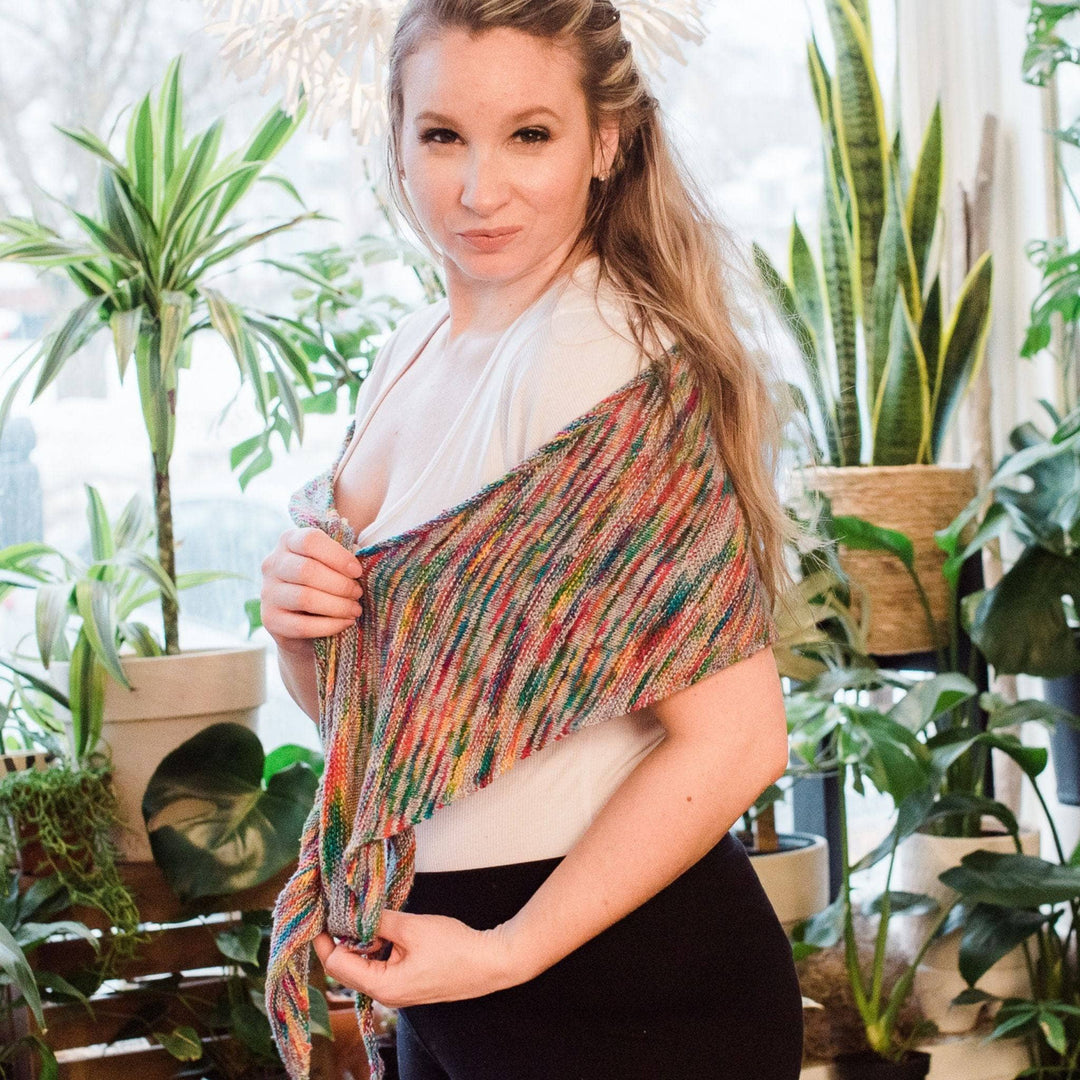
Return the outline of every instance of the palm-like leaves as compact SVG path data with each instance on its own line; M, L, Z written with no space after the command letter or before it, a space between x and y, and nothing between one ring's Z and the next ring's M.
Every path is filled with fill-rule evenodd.
M192 334L208 327L223 334L238 362L241 380L254 387L256 403L268 428L274 424L279 403L300 438L304 422L296 388L313 389L294 343L306 333L303 326L293 327L291 343L273 329L272 317L260 318L233 305L207 284L207 273L272 235L323 215L306 211L276 226L236 237L237 226L222 224L258 179L273 180L300 201L289 182L262 173L304 119L304 106L293 119L275 107L240 150L221 155L222 119L188 139L184 132L179 56L170 64L156 101L148 94L134 110L127 130L123 162L91 131L58 130L100 160L102 168L97 216L69 211L82 236L79 242L68 241L38 222L16 218L0 221L0 259L63 270L86 297L45 341L17 375L0 404L0 429L22 382L36 369L33 399L39 397L77 350L103 327L110 329L121 380L134 357L144 418L154 460L159 562L175 582L168 467L174 442L179 370L189 365ZM175 597L162 590L167 652L179 650Z
M119 651L127 644L135 655L161 655L162 647L146 624L132 617L138 608L165 593L175 600L177 591L229 575L214 572L183 574L175 584L160 564L147 553L154 531L151 513L145 501L134 495L113 526L97 490L86 484L92 561L87 563L40 542L21 543L0 550L0 597L13 588L32 588L35 592L35 625L36 655L47 669L53 660L70 662L67 697L19 666L19 658L0 663L70 710L72 721L72 756L77 763L93 751L101 732L106 681L109 676L128 689ZM74 640L68 637L74 624Z
M952 312L943 318L938 274L930 256L940 208L943 145L940 107L936 107L927 127L914 171L907 177L900 134L889 143L873 57L865 2L827 0L830 25L836 45L835 71L829 73L815 39L808 48L809 69L823 133L824 200L819 269L797 221L792 225L789 278L783 278L760 247L753 248L757 265L798 342L809 394L799 400L811 429L824 433L823 460L832 465L932 463L937 460L957 405L981 364L989 325L992 266L988 252L969 271Z

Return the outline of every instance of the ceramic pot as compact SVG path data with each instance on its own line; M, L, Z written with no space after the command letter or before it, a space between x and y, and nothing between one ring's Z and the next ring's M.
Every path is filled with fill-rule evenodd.
M961 863L964 856L976 850L1017 853L1010 834L1000 831L996 819L986 816L982 820L983 835L978 837L940 837L917 832L904 839L898 846L890 888L902 891L927 894L947 905L958 895L937 879L942 872ZM950 1001L968 987L960 973L958 956L962 927L932 942L915 973L914 990L925 1015L936 1023L943 1034L968 1032L977 1024L982 1003L956 1006ZM1018 946L1003 957L980 978L975 987L1002 998L1026 995L1030 990L1022 946ZM914 958L937 916L935 914L894 916L889 925L889 939L910 959ZM1038 856L1041 845L1038 830L1022 827L1019 838L1024 855ZM997 1012L1000 1002L985 1003L991 1015Z
M795 924L825 909L829 902L829 879L828 844L824 837L807 833L783 833L778 835L780 850L776 852L759 852L747 849L753 867L785 931L789 933Z
M265 646L256 642L152 657L124 657L121 664L133 688L130 692L110 678L106 685L102 739L112 751L113 785L118 799L123 826L117 839L120 862L152 862L153 858L141 808L146 787L156 767L167 754L206 727L219 722L236 722L255 729L259 706L266 700ZM53 662L47 677L66 691L69 665Z

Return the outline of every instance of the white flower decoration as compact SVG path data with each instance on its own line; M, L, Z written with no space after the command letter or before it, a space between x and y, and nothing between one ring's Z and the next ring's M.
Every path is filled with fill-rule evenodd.
M244 80L266 68L261 92L266 93L274 82L284 82L283 108L294 116L302 89L308 104L308 122L326 138L332 124L345 116L359 143L369 143L383 131L387 120L384 100L387 51L405 0L203 0L209 20L204 29L225 38L220 51L227 70ZM647 71L658 71L663 54L685 63L679 40L700 43L705 36L700 0L670 0L665 4L644 0L618 0L624 31L640 62Z

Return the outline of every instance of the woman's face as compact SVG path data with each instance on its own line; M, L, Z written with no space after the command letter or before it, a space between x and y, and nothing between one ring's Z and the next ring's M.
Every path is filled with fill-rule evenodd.
M608 125L594 150L576 58L569 49L514 30L499 28L474 37L461 30L447 30L430 39L406 60L403 69L403 118L399 158L410 202L427 234L444 255L447 272L489 285L514 282L531 274L553 272L574 245L584 224L590 180L605 170L615 148L618 127Z

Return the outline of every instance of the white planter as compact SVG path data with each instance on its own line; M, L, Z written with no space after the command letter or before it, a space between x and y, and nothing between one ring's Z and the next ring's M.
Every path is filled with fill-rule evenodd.
M218 722L236 722L255 729L259 706L266 700L265 645L256 643L243 643L233 646L206 649L158 657L123 657L122 666L133 688L130 692L111 679L107 682L102 739L112 751L113 773L112 782L118 797L123 826L117 839L122 862L150 862L152 855L141 809L145 789L156 767L167 754L203 729ZM66 692L69 665L54 662L47 677Z
M781 923L789 934L795 924L825 909L829 902L829 876L827 840L823 837L806 833L780 833L781 842L800 841L803 846L783 851L751 854L751 862Z
M1016 847L1010 835L996 831L990 835L968 838L942 837L916 833L904 839L898 847L891 884L892 889L929 895L947 905L958 895L937 879L939 874L960 864L964 856L976 850L1016 854ZM949 1003L968 986L959 972L958 953L962 927L931 943L916 972L914 991L926 1016L937 1024L941 1033L963 1033L971 1030L978 1020L981 1004L958 1006ZM976 984L977 988L1002 998L1028 995L1030 988L1022 947L1018 946L994 965ZM938 915L898 915L890 920L889 939L910 959L916 954ZM1019 836L1023 854L1035 856L1039 854L1039 834L1037 830L1022 828ZM1000 830L1000 823L991 817L983 817L983 830ZM995 1014L1000 1003L988 1003L989 1015Z

